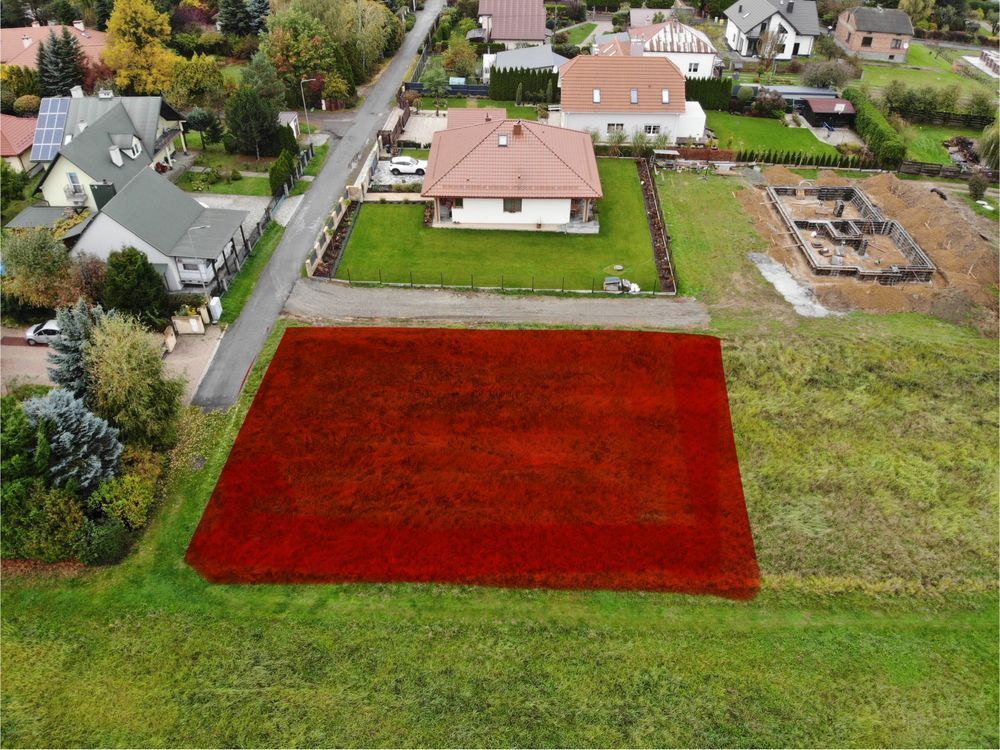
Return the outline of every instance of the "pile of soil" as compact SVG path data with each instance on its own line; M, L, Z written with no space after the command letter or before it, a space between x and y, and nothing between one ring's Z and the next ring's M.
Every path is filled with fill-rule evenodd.
M900 222L921 246L938 268L931 282L885 286L852 278L821 277L813 275L779 218L762 200L759 191L740 191L740 199L762 236L770 242L769 254L799 279L812 287L821 303L835 310L864 310L876 312L897 312L910 311L930 314L952 323L973 325L986 335L996 335L998 315L997 285L1000 257L996 243L987 242L962 215L954 201L944 202L925 183L901 181L888 172L860 181L850 181L824 170L818 177L817 184L853 184L864 190L887 218ZM775 168L766 171L770 184L789 184L787 170Z
M805 179L802 176L792 172L788 169L782 166L774 165L763 170L763 175L768 185L797 185Z
M818 174L815 182L817 186L849 186L851 181L831 170L821 170Z

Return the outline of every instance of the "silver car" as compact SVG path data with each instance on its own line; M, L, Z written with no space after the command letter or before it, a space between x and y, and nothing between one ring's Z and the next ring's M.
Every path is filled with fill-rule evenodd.
M427 165L426 161L406 156L399 156L391 159L390 164L390 170L393 175L407 174L424 175Z
M60 335L60 329L57 321L53 319L32 326L26 330L25 335L26 343L33 346L39 344L48 344Z

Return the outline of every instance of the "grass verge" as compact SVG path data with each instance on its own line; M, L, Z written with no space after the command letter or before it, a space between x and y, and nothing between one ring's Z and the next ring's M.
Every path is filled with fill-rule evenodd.
M222 298L223 313L220 322L228 325L235 322L253 291L260 277L283 236L284 228L273 221L265 230L253 252L233 279L229 288Z

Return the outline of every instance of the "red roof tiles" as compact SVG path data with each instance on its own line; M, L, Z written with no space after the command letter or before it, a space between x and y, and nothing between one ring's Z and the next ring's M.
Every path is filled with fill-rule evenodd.
M101 55L106 45L106 33L90 29L81 31L73 26L53 26L16 27L0 29L0 63L7 65L17 65L36 69L39 42L48 41L50 31L55 33L57 37L61 36L63 29L68 29L69 33L78 40L83 51L92 62L97 63L101 62Z
M447 115L447 128L463 127L490 121L501 121L507 118L507 114L505 108L464 108L458 107L449 109Z
M434 134L422 193L424 197L537 198L600 198L602 191L592 141L587 133L524 121L502 120L440 131Z
M580 55L563 65L559 71L559 82L561 93L561 108L563 112L656 113L685 113L685 78L675 64L665 57L603 56ZM632 103L631 89L637 89L637 103ZM594 89L600 90L600 102L594 102ZM668 102L663 104L663 89L669 91Z
M525 41L544 41L546 37L546 14L543 0L479 0L478 16L492 16L490 36L492 40Z
M17 117L0 113L0 156L18 156L26 150L31 148L38 118Z

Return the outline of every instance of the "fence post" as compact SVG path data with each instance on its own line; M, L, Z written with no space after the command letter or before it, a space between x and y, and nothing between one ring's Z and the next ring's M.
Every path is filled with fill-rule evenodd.
M561 288L561 292L565 293L565 278L563 275L562 279Z
M412 269L409 273L410 281L410 285L412 289L414 285L412 271Z
M504 286L504 277L502 273L501 274L501 288L502 292L505 291Z
M594 277L592 277L591 290L592 295L594 292Z
M378 274L379 284L381 286L383 282L382 279L381 269L379 266L378 270Z
M349 267L347 269L346 268L349 282L349 286L353 286L351 274Z
M535 290L534 275L532 275L531 278L531 291L534 292Z
M442 290L444 286L443 281L443 272L439 272L440 274L440 287Z
M470 278L471 288L474 292L475 290L474 277L474 274L470 274Z

